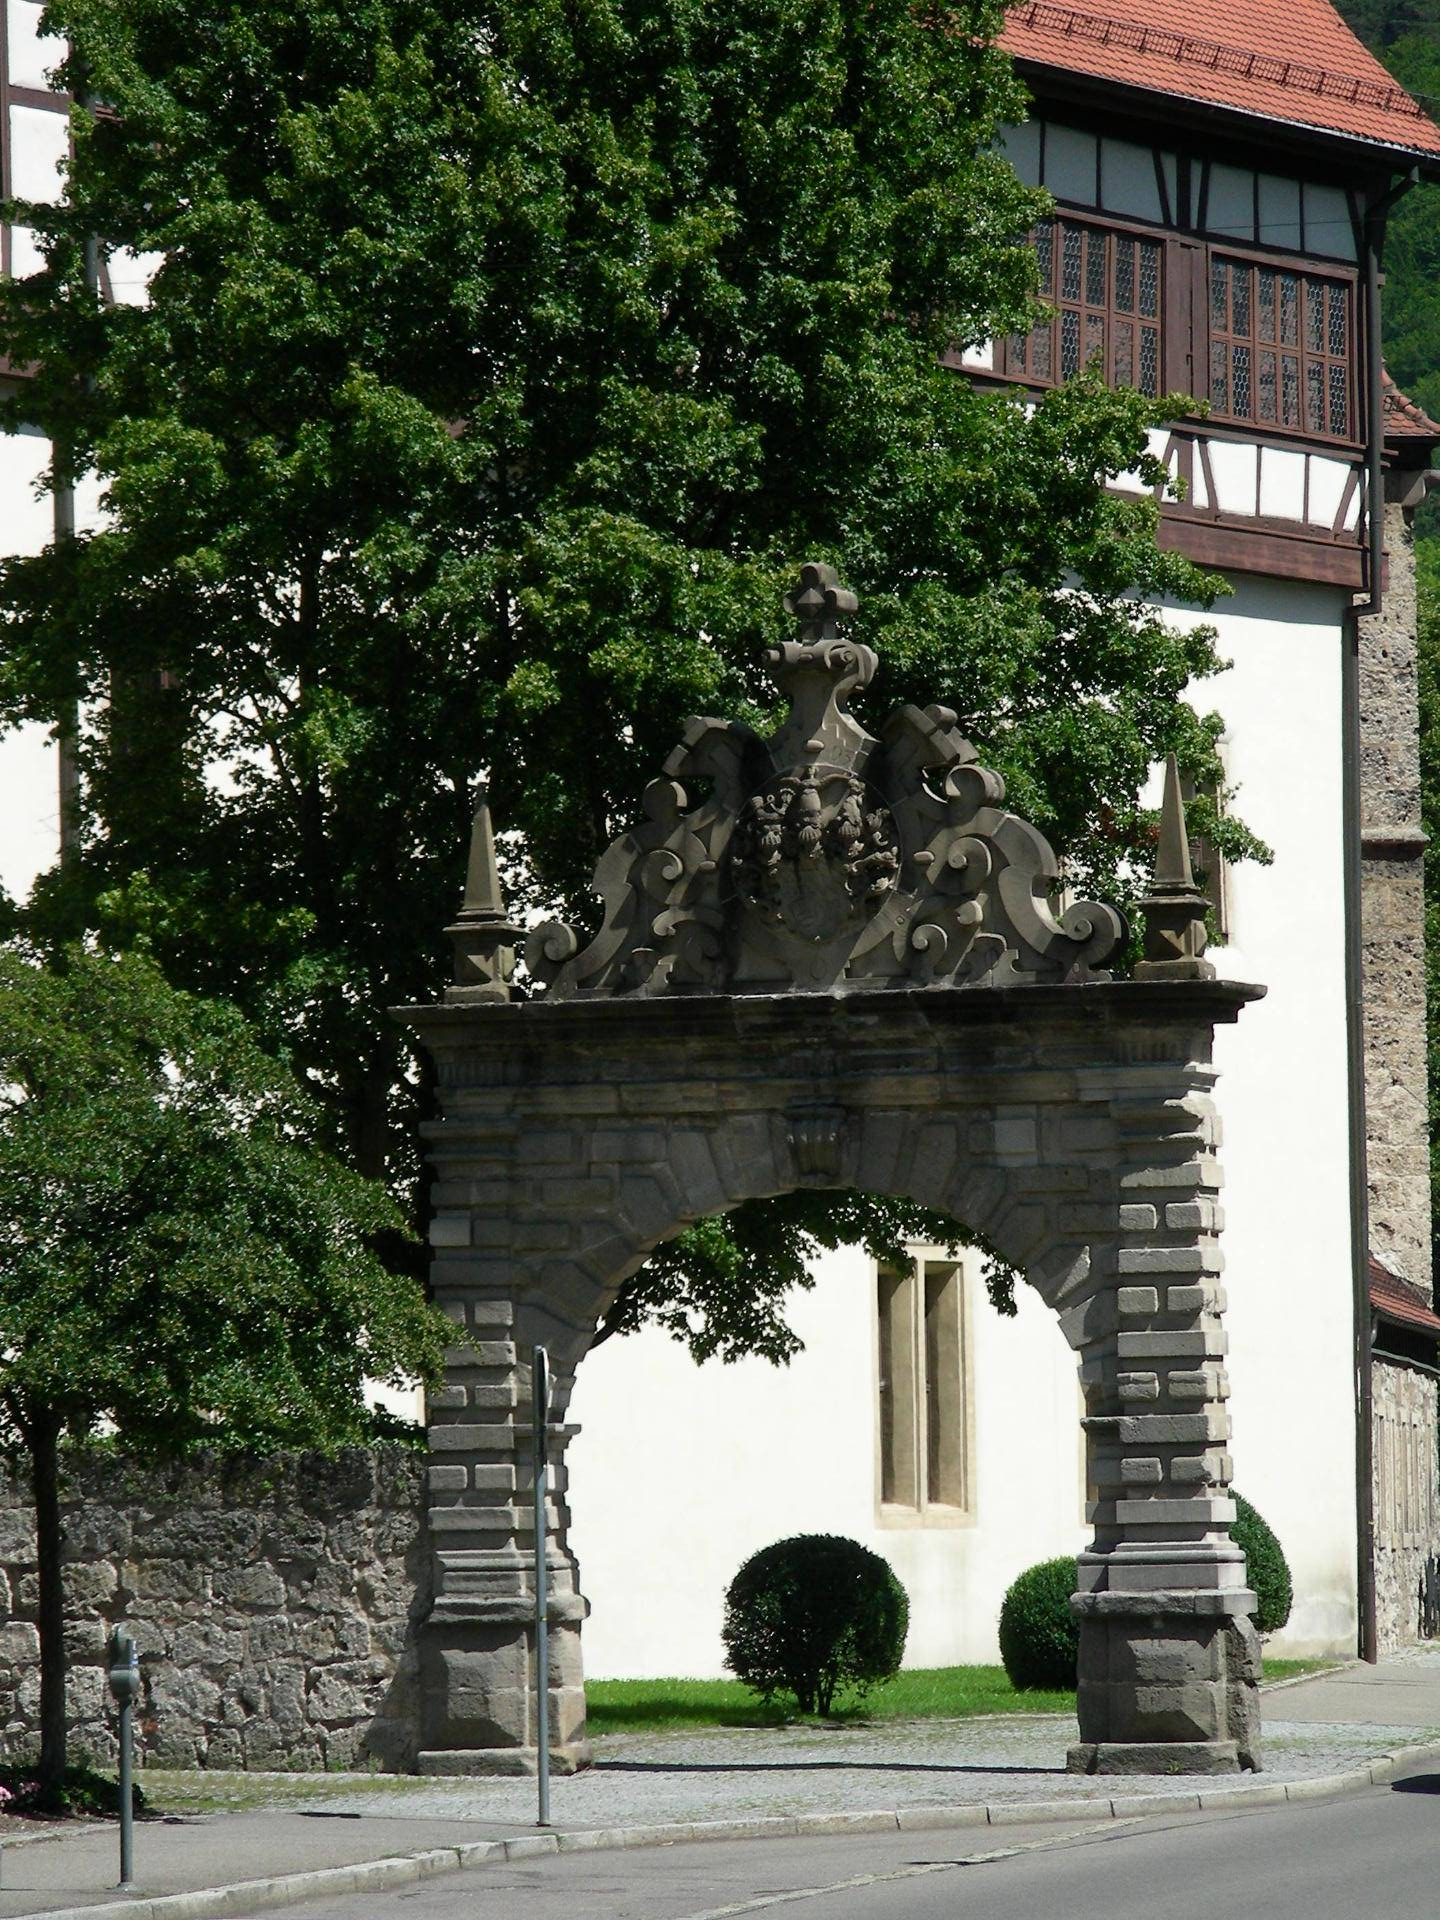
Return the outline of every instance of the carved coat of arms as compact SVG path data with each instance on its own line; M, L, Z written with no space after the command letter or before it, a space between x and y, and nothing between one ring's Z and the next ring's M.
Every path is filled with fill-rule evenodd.
M645 820L612 844L597 866L595 885L607 908L604 925L582 952L575 930L555 922L534 930L526 947L527 964L554 998L579 993L642 993L951 985L1090 978L1124 936L1119 915L1103 903L1062 903L1059 864L1037 829L1003 809L1004 781L982 766L949 708L902 706L872 735L848 712L850 697L869 683L879 662L871 648L839 630L857 604L828 565L812 561L784 602L800 630L767 650L763 663L791 703L786 721L765 740L735 721L695 718L645 795Z
M736 893L771 923L816 943L834 939L847 926L870 915L897 884L901 862L898 834L890 810L848 770L819 766L786 774L749 798L737 820L729 854Z

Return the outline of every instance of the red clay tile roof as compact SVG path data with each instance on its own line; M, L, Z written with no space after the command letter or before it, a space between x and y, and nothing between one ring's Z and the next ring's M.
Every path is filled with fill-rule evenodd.
M1440 426L1414 401L1397 386L1387 369L1382 369L1383 411L1386 439L1420 439L1440 442Z
M1424 1290L1399 1279L1388 1271L1375 1256L1371 1255L1368 1264L1370 1305L1372 1309L1390 1320L1432 1335L1440 1335L1440 1316L1434 1312Z
M1440 159L1440 129L1357 39L1327 0L1162 0L1096 0L1095 10L1048 0L1021 0L1011 7L1000 44L1023 61L1334 133Z

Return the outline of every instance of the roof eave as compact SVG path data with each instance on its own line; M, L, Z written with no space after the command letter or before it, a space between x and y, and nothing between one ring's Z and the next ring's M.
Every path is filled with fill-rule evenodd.
M1035 94L1085 105L1105 105L1112 113L1118 104L1130 107L1136 116L1190 125L1212 131L1218 127L1241 143L1273 148L1277 144L1294 152L1346 163L1356 172L1404 173L1417 167L1425 180L1440 181L1440 151L1407 147L1298 121L1284 120L1227 105L1076 71L1023 55L1014 55L1016 69Z

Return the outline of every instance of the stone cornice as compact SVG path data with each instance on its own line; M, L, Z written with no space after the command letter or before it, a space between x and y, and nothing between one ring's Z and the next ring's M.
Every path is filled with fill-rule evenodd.
M742 1032L753 1041L768 1030L787 1033L845 1022L861 1027L902 1022L929 1028L1085 1024L1192 1027L1234 1023L1243 1007L1263 997L1268 989L1255 983L1219 980L1120 980L1003 987L851 989L809 992L793 988L782 993L673 995L663 998L597 996L456 1005L435 1004L394 1008L391 1016L436 1049L522 1047L555 1039L626 1032L667 1039Z

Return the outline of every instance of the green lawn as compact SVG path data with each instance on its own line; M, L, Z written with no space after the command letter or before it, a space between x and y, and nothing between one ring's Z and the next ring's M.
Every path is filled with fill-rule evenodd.
M818 1725L818 1716L797 1716L791 1703L779 1698L768 1708L738 1680L664 1679L630 1681L590 1680L586 1685L589 1730L596 1734L704 1727L766 1727L803 1721ZM860 1701L843 1700L831 1718L837 1721L948 1718L1004 1713L1064 1712L1073 1708L1074 1694L1068 1691L1016 1691L999 1665L907 1670ZM1326 1661L1275 1660L1265 1659L1265 1679L1287 1678L1334 1664Z

